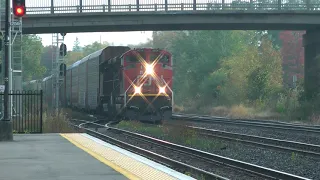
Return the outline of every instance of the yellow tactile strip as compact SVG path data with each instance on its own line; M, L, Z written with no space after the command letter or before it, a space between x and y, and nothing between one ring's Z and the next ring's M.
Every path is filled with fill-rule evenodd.
M94 141L79 134L73 133L68 134L60 134L65 138L78 147L82 149L97 159L125 176L130 179L153 180L170 180L175 178L163 172L153 168L143 163L136 160L117 151L99 144Z

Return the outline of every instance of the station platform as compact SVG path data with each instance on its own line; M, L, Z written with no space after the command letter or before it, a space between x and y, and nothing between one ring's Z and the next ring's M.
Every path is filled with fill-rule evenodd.
M14 142L0 142L0 180L19 180L23 179L42 180L120 180L130 179L153 180L164 180L179 179L188 180L193 178L178 172L160 164L100 140L87 134L77 133L71 134L39 134L41 135L28 134L14 135Z

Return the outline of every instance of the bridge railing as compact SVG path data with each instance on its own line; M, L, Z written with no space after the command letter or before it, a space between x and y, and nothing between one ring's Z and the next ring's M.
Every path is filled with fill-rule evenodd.
M208 0L28 0L26 2L27 10L26 8L27 14L49 14L72 13L82 13L105 12L120 12L155 11L208 11L212 10L216 11L239 10L248 11L246 10L255 11L277 11L281 10L310 11L320 11L320 0L262 0L268 3L260 3L259 0ZM288 3L293 1L296 3Z

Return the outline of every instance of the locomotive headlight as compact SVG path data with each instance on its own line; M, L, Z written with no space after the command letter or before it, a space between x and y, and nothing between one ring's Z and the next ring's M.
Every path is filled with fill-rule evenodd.
M153 73L153 66L149 64L146 64L146 74L149 75Z
M160 87L159 90L160 95L161 93L165 94L166 92L165 91L165 87Z
M135 91L135 94L137 94L141 93L141 87L137 86L134 87Z

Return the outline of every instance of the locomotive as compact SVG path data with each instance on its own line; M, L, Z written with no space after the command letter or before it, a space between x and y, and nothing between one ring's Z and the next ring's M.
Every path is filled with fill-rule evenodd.
M172 55L167 50L148 48L136 48L132 49L126 46L109 46L87 56L67 67L63 74L64 82L60 87L60 94L59 101L62 106L94 113L108 115L109 119L115 119L122 118L130 120L150 121L155 123L165 119L170 119L172 114L173 101L172 80L173 76L172 65ZM56 92L53 92L52 81L55 76L50 76L43 79L42 86L46 102L51 103Z

